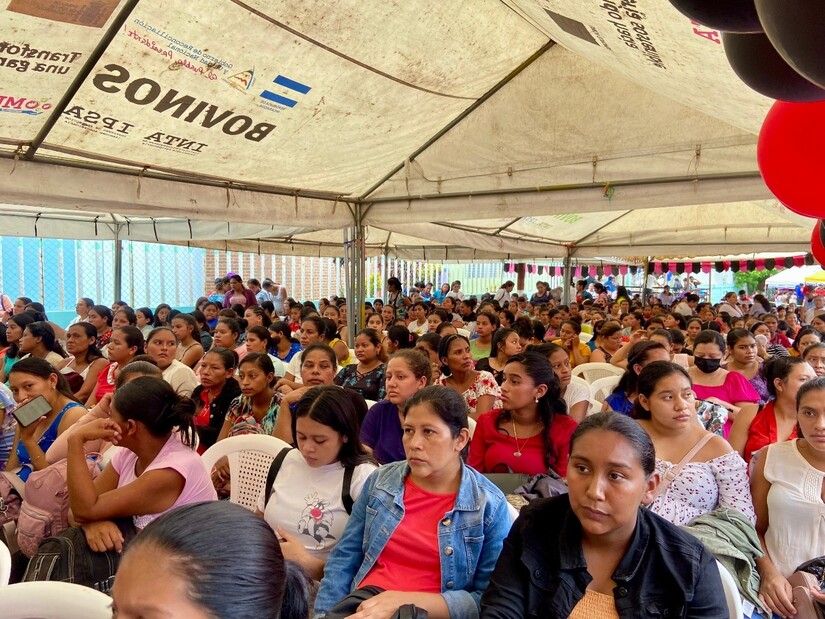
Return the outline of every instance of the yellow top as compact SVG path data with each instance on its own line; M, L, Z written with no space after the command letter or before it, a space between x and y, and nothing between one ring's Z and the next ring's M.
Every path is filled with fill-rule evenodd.
M349 351L346 358L342 360L338 358L338 363L340 367L347 366L359 362L353 356ZM339 342L344 343L339 338L335 338L330 342L329 346L334 349L335 344Z
M577 603L569 616L569 619L619 619L615 606L614 596L601 593L590 589L586 589L584 597Z
M588 345L580 342L578 342L578 349L585 362L589 362L592 351L590 349ZM569 352L569 357L571 368L576 367L576 363L572 352L573 351ZM564 345L561 339L556 339L551 342L554 344L564 347Z

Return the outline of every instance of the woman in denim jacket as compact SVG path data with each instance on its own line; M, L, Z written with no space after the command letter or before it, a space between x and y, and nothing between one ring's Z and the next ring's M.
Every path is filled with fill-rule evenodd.
M480 598L487 585L510 526L507 501L497 488L463 461L469 439L466 405L461 395L446 387L432 386L423 389L409 398L404 412L403 439L407 460L383 466L370 476L354 506L351 517L341 538L329 556L315 603L315 617L337 616L336 604L351 605L355 617L388 619L402 606L411 605L427 610L431 619L450 618L472 619L479 616ZM365 589L374 595L359 604L347 598L357 589Z
M621 414L610 412L588 416L572 434L567 479L570 494L533 501L522 510L507 540L482 601L482 619L562 618L585 619L664 617L691 619L726 619L730 616L714 556L698 540L642 506L652 501L658 484L653 443L638 423Z

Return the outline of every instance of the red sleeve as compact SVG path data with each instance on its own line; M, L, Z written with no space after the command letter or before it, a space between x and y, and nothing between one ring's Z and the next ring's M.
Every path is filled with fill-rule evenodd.
M498 414L498 409L481 414L477 420L476 428L472 439L470 443L470 448L467 463L469 466L480 472L485 472L484 463L484 459L487 447L488 426L492 423L492 413Z
M570 439L578 424L575 420L566 415L556 415L551 426L550 433L550 437L556 456L554 468L561 477L566 477L569 454Z

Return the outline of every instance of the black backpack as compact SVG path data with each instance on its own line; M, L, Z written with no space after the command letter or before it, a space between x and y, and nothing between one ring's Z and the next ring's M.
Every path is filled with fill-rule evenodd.
M275 458L272 463L269 470L265 487L264 502L268 502L271 494L275 479L280 469L285 458L294 447L286 447ZM351 515L352 509L354 502L350 494L351 482L354 471L354 467L345 467L341 495L343 505L348 515Z
M54 581L67 582L87 586L108 594L111 589L121 556L117 551L97 552L92 551L86 540L85 534L81 527L71 527L54 536L46 538L39 544L37 552L30 561L22 581ZM131 517L116 521L124 536L124 546L135 536L135 530Z

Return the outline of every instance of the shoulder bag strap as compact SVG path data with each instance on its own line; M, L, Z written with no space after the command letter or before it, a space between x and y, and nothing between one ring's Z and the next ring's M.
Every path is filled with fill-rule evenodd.
M346 467L344 472L342 488L342 503L348 515L351 515L354 502L350 494L351 482L354 471L354 467Z
M714 434L708 432L690 449L680 462L668 469L663 477L660 481L653 498L654 500L666 491L671 482L676 478L687 463L703 448L705 444L713 438Z
M285 458L292 449L292 447L288 447L281 450L273 460L269 470L265 487L264 500L264 506L268 502L271 494L275 479L280 469Z

